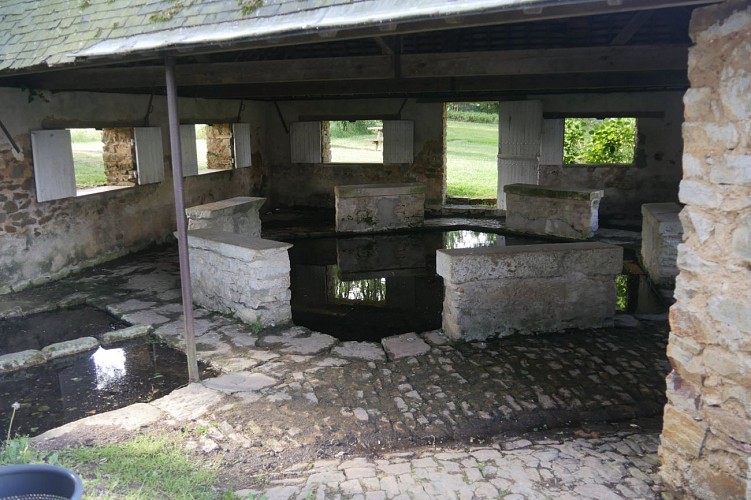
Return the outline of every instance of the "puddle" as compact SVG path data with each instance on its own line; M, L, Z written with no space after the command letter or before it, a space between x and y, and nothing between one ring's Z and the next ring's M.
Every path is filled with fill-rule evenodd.
M444 248L465 248L542 243L541 240L507 236L489 232L459 230L455 231L433 231L408 234L387 234L349 237L294 240L290 255L291 266L292 314L294 323L335 336L341 340L377 341L384 337L402 333L427 331L440 328L444 290L443 281L435 272L435 251Z
M147 338L104 348L100 347L97 351L51 361L42 366L8 374L0 375L0 436L6 436L13 402L19 402L22 406L17 412L13 423L12 434L36 435L69 422L91 415L123 407L138 402L148 402L165 395L177 388L187 384L187 364L185 355L181 352ZM201 378L217 375L201 365Z
M54 310L19 318L0 320L0 355L31 349L39 350L51 344L88 336L96 337L100 334L130 326L127 322L122 321L103 310L88 306L82 306L74 308Z

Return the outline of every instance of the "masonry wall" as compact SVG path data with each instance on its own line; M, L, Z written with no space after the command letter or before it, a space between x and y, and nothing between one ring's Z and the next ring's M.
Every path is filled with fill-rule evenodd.
M401 107L401 119L414 121L414 162L409 165L379 164L339 164L331 163L309 164L292 164L290 158L289 134L285 130L280 117L275 113L268 121L268 146L269 171L271 175L270 196L272 204L284 206L334 207L334 186L341 185L405 182L419 182L426 185L426 206L442 206L445 186L443 103L418 104L415 100L387 99L287 102L280 103L281 114L288 127L290 123L313 117L317 119L340 120L356 118L363 119L377 119L398 114Z
M137 96L84 93L44 93L44 97L34 96L29 103L29 93L16 89L0 88L0 107L3 121L21 151L16 153L7 137L0 133L0 274L0 293L57 278L76 270L140 249L154 243L171 240L175 225L175 217L170 167L166 104L165 99L155 98L148 125L162 127L166 179L160 183L41 203L36 202L30 135L31 130L46 128L117 127L143 126L150 96ZM185 181L186 207L234 196L257 194L264 180L262 148L264 131L263 122L267 104L247 104L241 120L251 122L254 167L189 177ZM184 123L231 122L236 121L238 102L183 99L179 103L181 119Z
M667 380L668 403L665 410L660 452L663 479L680 496L704 498L749 498L751 494L751 277L751 90L751 3L737 0L695 10L691 23L691 35L695 44L689 55L689 75L691 86L685 97L683 180L680 187L680 200L687 205L681 214L685 242L678 247L679 274L675 293L676 303L671 309L671 330L668 353L673 369Z
M633 166L612 165L582 166L542 165L540 169L540 185L581 189L601 189L606 192L599 209L600 216L605 219L616 217L640 220L640 206L645 203L677 201L678 187L681 177L682 140L681 135L682 111L682 92L648 92L633 94L620 93L606 94L553 95L532 97L543 101L543 112L573 116L590 114L643 115L637 119L638 143Z

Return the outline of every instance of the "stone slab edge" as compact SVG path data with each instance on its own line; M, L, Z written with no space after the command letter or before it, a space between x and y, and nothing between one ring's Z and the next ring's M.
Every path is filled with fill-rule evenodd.
M187 217L191 219L207 219L216 218L223 215L232 214L239 212L244 212L255 206L260 208L266 200L266 198L260 197L236 197L233 198L195 206L187 208L186 213Z
M100 336L100 341L101 345L106 346L119 342L133 339L151 334L154 330L153 325L135 325L133 326L105 333Z
M227 257L244 259L250 261L262 255L276 254L287 250L293 246L292 244L265 239L213 229L205 229L188 230L188 241L190 247L216 252Z
M418 183L396 183L392 184L372 184L350 185L343 185L334 187L336 198L350 198L371 197L392 196L415 195L424 195L426 190L425 185Z
M522 184L518 183L504 186L504 193L530 197L551 198L562 199L585 200L587 201L601 199L604 195L604 190L585 190L553 187L549 187L531 184Z

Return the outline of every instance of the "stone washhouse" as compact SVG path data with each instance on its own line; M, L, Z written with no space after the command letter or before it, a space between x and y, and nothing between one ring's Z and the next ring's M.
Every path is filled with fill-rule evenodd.
M284 208L332 212L350 203L360 215L337 220L343 231L361 230L351 222L371 224L376 217L391 229L393 207L403 207L408 227L420 226L429 217L453 214L446 204L446 102L500 101L497 213L508 214L517 231L587 240L604 224L643 224L642 265L673 300L667 356L671 364L659 453L663 482L677 496L712 499L751 497L751 87L751 3L747 0L482 0L475 2L416 0L407 10L379 0L281 2L177 2L167 10L163 1L92 0L88 2L39 1L32 11L24 0L6 0L0 6L0 234L0 295L23 290L161 243L190 244L190 265L208 262L223 273L203 273L197 280L195 300L265 325L289 319L287 244L260 239L260 215ZM564 119L579 117L635 117L638 135L633 163L626 165L570 165L563 162ZM332 163L330 121L383 120L373 147L383 156L380 163ZM101 129L106 186L77 188L70 129ZM561 259L575 250L600 251L577 280L610 285L620 260L606 244L582 242L553 246ZM256 276L262 299L220 286L240 266L252 266L267 258L275 273ZM444 327L480 340L489 328L516 329L499 318L481 328L458 320L468 301L457 294L456 307L444 310ZM451 262L467 257L460 251L442 251L438 263L450 294L464 286ZM602 325L613 321L609 287L589 319ZM531 269L528 256L498 246L493 258ZM475 287L504 287L485 283L504 276L479 268ZM564 266L544 277L551 288L562 287ZM529 292L535 308L563 310L569 305L537 302ZM267 318L257 315L262 301L275 304ZM197 151L196 133L205 133L207 152ZM184 179L174 179L179 165Z

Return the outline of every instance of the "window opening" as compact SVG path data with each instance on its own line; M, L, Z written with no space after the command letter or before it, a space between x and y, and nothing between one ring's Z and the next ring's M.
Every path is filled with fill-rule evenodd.
M461 102L447 103L446 143L447 149L446 178L447 197L452 198L482 199L494 204L497 196L497 185L498 123L499 101L490 102Z
M92 128L70 129L71 145L77 196L94 193L111 188L134 187L136 178L136 166L133 135L133 128L107 128L99 130Z
M330 121L322 127L323 143L323 161L331 163L383 163L383 122L379 120L355 120L353 121ZM329 154L327 158L325 133L328 127L329 137Z
M591 118L566 118L564 126L563 157L563 163L573 165L621 164L630 165L634 163L634 155L637 137L637 129L636 118L607 118L603 119Z

